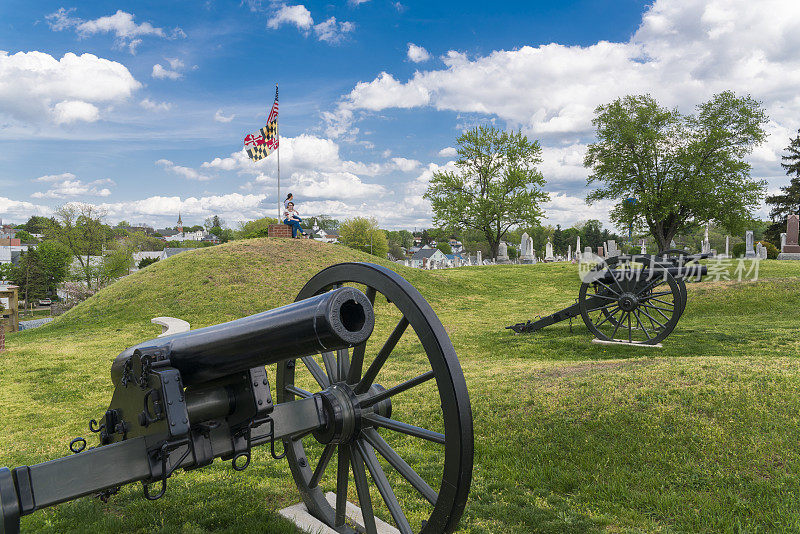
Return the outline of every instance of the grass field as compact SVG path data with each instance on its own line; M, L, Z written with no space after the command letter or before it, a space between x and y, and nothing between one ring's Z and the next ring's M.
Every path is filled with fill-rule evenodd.
M503 326L553 312L574 302L579 285L575 266L565 264L483 267L428 271L391 266L419 288L442 320L458 353L470 390L475 428L475 465L471 495L459 531L474 533L566 532L800 532L800 262L764 261L758 282L706 282L690 285L687 311L662 349L595 345L581 320L557 324L535 334L514 336ZM375 261L372 257L340 247L299 240L252 240L183 253L126 277L43 328L7 336L8 350L0 355L0 465L16 467L66 455L69 439L86 433L87 420L104 413L113 390L109 376L111 361L122 349L159 333L149 318L163 315L184 318L198 328L290 303L307 280L324 266L343 261ZM226 462L171 478L167 496L154 504L142 499L140 484L125 488L107 504L88 497L23 518L23 530L51 532L295 532L276 512L300 499L285 463L272 461L267 451L257 451L250 469L236 474ZM436 460L435 456L400 442L397 449L424 474ZM408 356L383 378L392 385L407 376L414 348L399 347ZM413 400L408 416L424 421L435 416L435 406L423 398Z

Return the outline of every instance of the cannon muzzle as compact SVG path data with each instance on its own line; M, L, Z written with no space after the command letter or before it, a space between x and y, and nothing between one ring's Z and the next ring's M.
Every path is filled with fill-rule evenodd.
M273 364L284 360L352 347L366 341L374 328L374 313L371 303L361 291L350 287L344 287L278 308L229 322L147 341L127 349L118 356L112 366L112 380L116 384L122 376L125 365L137 348L163 348L167 350L171 366L178 370L185 386L206 382L257 366Z

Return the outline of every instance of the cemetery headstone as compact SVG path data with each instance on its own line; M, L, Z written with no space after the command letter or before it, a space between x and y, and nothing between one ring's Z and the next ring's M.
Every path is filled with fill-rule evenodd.
M552 244L549 240L546 244L546 252L545 256L544 261L548 262L551 261L555 261L555 258L553 252L553 246Z
M754 245L753 231L747 230L745 238L745 258L755 258L756 256Z
M729 248L730 242L730 236L726 236L725 256L727 258L731 257L730 256L730 252Z
M567 261L572 261L572 247L571 243L568 247L567 256Z
M507 246L505 242L501 242L498 247L498 251L497 262L499 264L506 264L511 263L508 254L507 250Z
M786 234L785 232L780 234L780 250L781 252L786 244L786 240L787 232Z
M476 253L476 261L478 265L482 265L483 264L482 259L482 254L480 250L479 249Z
M593 254L591 248L592 247L586 246L583 253L582 257L582 259L589 259ZM584 258L583 257L584 255L586 257Z
M520 263L525 264L530 264L534 263L532 240L528 235L526 231L521 238L520 249L521 253L520 258Z
M800 217L796 214L791 214L787 219L786 243L782 247L781 252L778 256L778 260L800 260L800 244L798 244L800 229Z
M600 246L598 249L597 255L602 258L604 258L604 247Z
M608 240L606 244L606 254L608 258L619 256L619 252L615 240Z

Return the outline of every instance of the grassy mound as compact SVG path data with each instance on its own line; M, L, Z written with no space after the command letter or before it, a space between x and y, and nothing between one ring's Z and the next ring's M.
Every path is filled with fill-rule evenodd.
M800 431L797 424L800 403L800 343L797 332L800 297L800 265L794 262L765 261L758 282L712 281L690 285L687 311L662 349L595 345L581 320L557 324L536 334L514 336L503 326L568 306L577 295L578 281L574 266L563 264L463 268L443 271L421 271L389 265L411 281L429 301L449 332L467 378L474 413L476 450L473 489L461 527L464 532L572 532L771 531L800 529ZM373 257L341 247L300 240L262 239L191 251L155 264L110 286L46 327L7 336L9 350L0 355L0 465L13 466L36 463L67 454L67 443L74 435L86 435L86 421L103 413L111 395L110 362L122 349L159 333L149 319L161 315L183 318L198 328L290 303L307 280L324 267L344 261L376 261ZM86 498L26 517L22 528L32 531L191 532L295 532L275 511L300 499L284 462L275 462L259 449L247 471L238 474L220 462L200 471L179 474L170 481L167 497L153 504L143 500L138 486L127 487L107 504ZM400 451L415 466L427 466L425 453L401 445ZM402 366L387 377L390 385L404 379Z

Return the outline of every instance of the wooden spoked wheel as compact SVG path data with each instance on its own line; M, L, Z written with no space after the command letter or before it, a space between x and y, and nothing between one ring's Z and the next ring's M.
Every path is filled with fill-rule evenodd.
M633 256L612 259L595 267L584 279L579 292L579 308L585 324L598 339L636 344L657 344L672 332L685 306L684 296L679 282L660 263L645 256Z
M374 305L376 325L370 340L353 348L285 362L278 365L277 400L283 402L315 396L329 414L326 426L307 434L284 439L284 446L294 480L310 513L339 533L376 532L376 516L394 524L403 533L441 533L455 530L465 506L470 487L473 461L473 434L471 408L464 377L454 349L438 317L417 290L397 273L374 264L350 263L331 266L314 276L298 294L297 301L345 285L359 288ZM345 516L347 499L359 504L363 517L359 522Z

